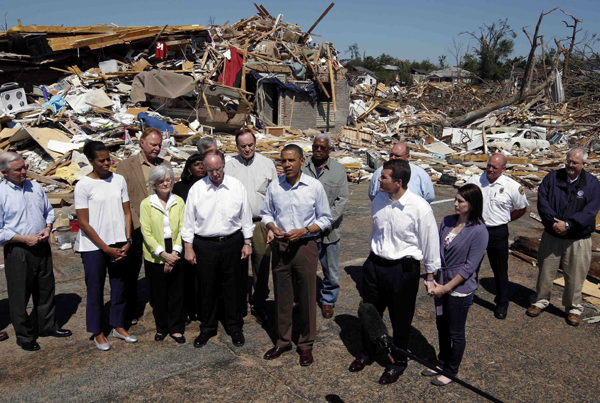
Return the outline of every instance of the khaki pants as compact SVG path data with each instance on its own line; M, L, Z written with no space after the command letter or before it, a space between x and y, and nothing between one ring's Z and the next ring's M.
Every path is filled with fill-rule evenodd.
M580 315L584 309L581 304L582 298L582 289L590 266L592 242L591 238L576 240L559 238L544 232L542 236L538 253L539 275L536 289L537 293L537 301L535 305L544 310L549 304L553 283L559 266L564 271L565 285L562 302L568 313Z
M264 309L266 301L269 295L269 290L268 286L271 258L271 247L267 242L267 236L268 230L264 224L260 222L255 222L255 228L252 239L252 246L253 252L251 256L251 262L253 281L253 290L250 301L253 308L260 310Z

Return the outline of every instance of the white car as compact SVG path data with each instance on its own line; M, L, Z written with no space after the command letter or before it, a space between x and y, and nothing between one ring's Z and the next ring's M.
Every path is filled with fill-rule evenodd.
M545 130L543 131L526 128L524 129L517 129L517 132L509 131L498 132L497 130L493 130L493 133L486 135L488 147L490 147L507 150L517 149L517 148L533 150L544 150L550 148L550 144L545 138Z

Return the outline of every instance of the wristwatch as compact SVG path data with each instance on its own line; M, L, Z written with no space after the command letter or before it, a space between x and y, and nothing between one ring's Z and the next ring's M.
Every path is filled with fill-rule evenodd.
M131 238L127 238L127 244L132 245L133 241L133 239Z
M569 230L570 229L570 225L568 221L565 221L565 226L566 230Z
M305 227L306 231L306 235L310 235L311 233L308 227L309 226Z
M252 247L252 242L244 242L244 245Z

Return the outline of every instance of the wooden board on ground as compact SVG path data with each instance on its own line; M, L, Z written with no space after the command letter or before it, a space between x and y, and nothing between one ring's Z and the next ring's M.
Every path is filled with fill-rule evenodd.
M600 286L599 284L595 284L585 279L582 291L582 293L596 298L600 298ZM554 280L554 284L564 287L565 285L565 281L564 277L562 277Z
M27 139L29 137L33 138L47 153L55 159L63 155L62 153L51 151L48 147L49 140L55 140L61 142L70 143L70 138L63 132L59 130L48 128L43 128L21 127L17 132L10 137L10 142L13 143Z
M286 127L284 126L274 126L270 127L266 127L265 129L265 133L268 134L276 136L284 136L286 131Z

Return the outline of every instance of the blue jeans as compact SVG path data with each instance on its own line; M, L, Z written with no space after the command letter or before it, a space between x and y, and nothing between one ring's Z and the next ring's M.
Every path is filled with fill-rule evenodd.
M318 242L318 252L320 263L322 267L324 277L323 282L323 286L321 293L320 304L335 306L339 293L339 267L340 245L339 239L337 242L329 244Z
M473 302L474 292L465 297L456 297L446 294L441 297L442 301L443 313L437 316L436 319L440 349L438 357L438 363L440 367L451 374L456 375L458 371L465 349L466 343L465 332L467 316L469 309Z

